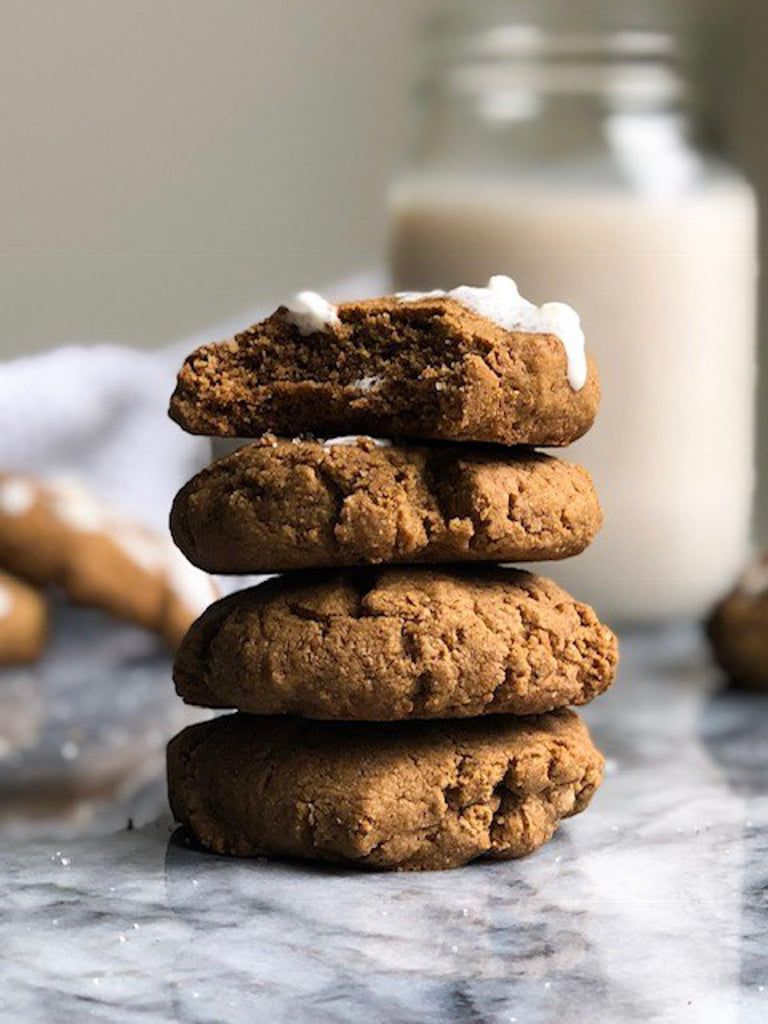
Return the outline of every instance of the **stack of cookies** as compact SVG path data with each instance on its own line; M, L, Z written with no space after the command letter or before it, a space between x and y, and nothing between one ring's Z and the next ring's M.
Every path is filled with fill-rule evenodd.
M479 857L502 859L526 855L551 838L561 819L584 809L602 778L602 758L571 706L585 704L611 686L617 663L617 641L593 612L547 579L494 563L563 559L583 552L601 524L600 506L586 471L533 450L534 446L566 446L590 428L597 410L600 388L574 311L557 303L538 308L522 299L510 279L494 277L487 288L400 295L333 306L311 292L229 341L203 347L186 359L172 400L171 415L190 432L238 439L238 446L190 481L175 499L171 520L173 539L192 563L212 573L285 573L213 604L191 628L176 657L176 690L188 703L238 712L188 728L169 745L169 792L174 814L207 849L231 855L289 855L383 869L449 868Z

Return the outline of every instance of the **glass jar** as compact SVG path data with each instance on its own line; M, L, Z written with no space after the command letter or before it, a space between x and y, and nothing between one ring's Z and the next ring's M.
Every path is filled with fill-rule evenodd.
M591 470L603 502L606 524L591 549L577 559L543 569L616 621L650 622L701 615L730 582L748 556L754 472L754 410L757 261L757 214L754 193L736 170L708 152L699 140L687 28L674 18L685 5L621 0L515 0L457 5L432 36L415 152L391 191L391 272L398 291L485 283L494 273L513 276L524 296L536 302L565 301L581 312L589 347L600 365L603 388L602 408L595 428L565 455Z

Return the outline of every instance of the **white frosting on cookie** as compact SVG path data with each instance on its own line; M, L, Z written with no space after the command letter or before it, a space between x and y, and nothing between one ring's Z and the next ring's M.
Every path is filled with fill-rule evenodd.
M317 293L310 291L304 291L297 294L290 302L286 304L288 321L297 327L301 335L306 336L315 333L334 329L340 323L336 306L330 303Z
M587 366L585 348L585 339L579 316L573 308L561 302L551 302L539 307L522 297L515 282L507 276L498 275L491 278L486 288L461 286L447 292L439 290L424 293L414 292L401 292L396 297L403 303L431 297L449 297L508 331L556 335L563 344L568 362L568 381L573 391L579 391L584 387L587 377Z
M115 517L107 506L93 495L78 480L68 477L57 477L48 482L51 510L62 523L79 532L105 532L115 525Z
M364 391L368 391L380 385L382 381L380 377L372 376L366 376L352 382L349 386L357 390Z
M148 573L165 577L171 590L190 610L199 614L217 597L217 589L209 576L187 562L169 539L155 534L133 522L122 513L89 492L79 481L69 478L58 478L47 483L51 510L61 522L77 532L103 534L124 552L125 556Z
M138 526L121 519L110 536L113 540L129 558L146 571L151 573L158 574L166 571L166 558L162 549L162 538L152 534Z
M30 510L35 503L36 497L36 491L32 482L22 477L9 477L0 484L0 511L5 514L13 516L20 516Z
M10 589L2 584L0 584L0 618L5 618L9 616L13 607L13 597Z
M160 573L164 567L164 559L160 549L160 539L138 525L91 493L75 478L59 477L47 482L51 510L61 523L80 533L100 533L105 535L124 552L127 557L149 573Z
M390 440L378 438L372 438L365 435L347 435L328 439L323 444L323 448L328 449L335 447L350 446L356 446L361 439L371 442L377 447L391 447L392 443Z

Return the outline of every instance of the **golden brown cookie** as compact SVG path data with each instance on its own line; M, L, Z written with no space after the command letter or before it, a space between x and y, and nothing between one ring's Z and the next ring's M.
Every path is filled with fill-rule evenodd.
M550 580L514 570L488 567L452 571L412 567L375 569L274 578L257 587L236 593L212 606L191 628L177 655L174 676L178 692L187 703L267 715L292 714L321 719L388 720L415 718L459 718L498 713L525 715L588 702L610 687L617 665L617 641L589 607L575 601Z
M768 552L743 574L734 588L714 609L707 623L707 631L716 660L735 685L752 690L768 691Z
M538 718L522 719L499 717L459 722L365 723L321 723L236 714L190 727L170 742L168 750L169 795L173 813L207 850L236 856L277 855L346 863L362 868L408 870L453 868L479 857L507 859L530 854L552 837L562 819L584 810L602 779L603 761L582 722L571 712L558 712Z
M74 481L40 481L20 475L0 474L0 567L33 584L61 586L74 603L99 608L115 616L157 632L175 649L191 621L219 594L213 581L187 564L169 540L131 522L124 515L99 500Z
M38 590L0 571L0 666L6 666L30 663L38 660L44 650L48 631L48 608L46 600Z
M281 307L269 318L224 342L203 346L186 358L170 406L171 416L188 432L218 436L257 437L268 431L286 437L308 432L322 437L355 433L377 436L488 442L510 445L564 446L582 436L593 423L600 398L596 365L589 359L584 381L574 381L568 348L557 334L506 329L449 295L429 295L414 299L387 297L327 306L328 315L315 318Z
M601 524L601 508L589 475L584 469L544 455L479 446L381 446L368 439L343 438L327 443L265 439L215 462L189 482L177 495L171 515L171 529L177 545L195 565L215 573L268 573L292 569L381 563L475 561L536 561L572 557L587 548Z

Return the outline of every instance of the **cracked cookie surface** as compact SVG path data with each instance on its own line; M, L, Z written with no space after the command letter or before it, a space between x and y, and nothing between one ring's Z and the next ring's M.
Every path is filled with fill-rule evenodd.
M561 340L555 335L508 331L449 297L428 296L405 303L389 297L340 304L335 325L304 336L283 306L268 319L223 342L203 346L190 355L181 367L169 414L188 432L215 436L258 437L267 431L288 437L303 433L327 436L357 432L370 435L560 447L571 443L591 428L601 392L595 363L589 358L586 385L577 392L569 385L567 357Z
M209 851L236 856L294 856L382 870L448 869L481 857L505 860L531 853L551 838L562 819L584 810L602 779L603 760L578 717L571 712L557 712L537 718L521 719L498 717L460 722L362 723L322 723L236 714L192 726L171 741L168 750L169 797L174 815Z
M192 627L177 654L174 677L178 693L189 703L267 715L292 714L321 719L393 720L412 718L459 718L499 713L525 715L588 702L611 686L618 660L616 639L589 607L574 600L550 580L515 570L492 567L435 569L410 566L279 577L214 603Z
M264 439L215 462L192 479L175 497L170 527L178 547L195 565L214 573L268 573L292 569L379 563L477 561L537 561L572 557L587 548L602 522L601 508L589 474L582 468L542 454L475 446L381 446L362 438L347 444Z

